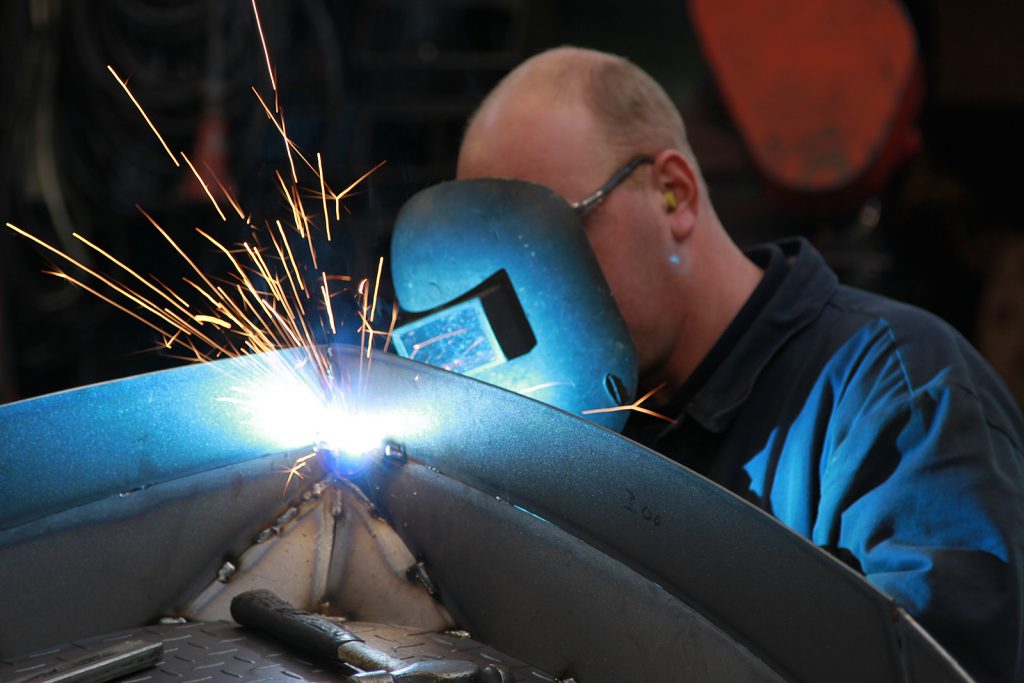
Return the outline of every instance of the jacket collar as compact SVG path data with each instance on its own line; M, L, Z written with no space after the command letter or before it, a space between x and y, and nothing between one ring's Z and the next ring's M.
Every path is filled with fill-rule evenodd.
M683 412L711 432L720 433L727 429L743 403L750 395L761 373L786 342L815 319L836 290L839 279L828 267L819 253L805 238L798 237L754 247L745 251L751 259L762 264L782 258L787 271L781 282L746 330L742 331L733 348L684 407Z

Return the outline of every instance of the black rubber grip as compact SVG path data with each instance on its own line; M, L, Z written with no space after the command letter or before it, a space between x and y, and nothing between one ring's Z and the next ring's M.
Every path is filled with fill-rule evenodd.
M232 600L230 609L232 617L240 624L272 635L311 654L337 661L339 656L339 647L347 643L364 641L353 633L324 618L297 608L267 590L253 590L238 595Z

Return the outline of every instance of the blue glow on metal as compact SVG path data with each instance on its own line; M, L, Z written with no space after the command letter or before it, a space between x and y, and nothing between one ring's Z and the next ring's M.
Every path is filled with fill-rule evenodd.
M280 367L247 376L231 385L231 395L218 399L236 404L246 413L245 424L274 449L289 450L311 446L318 443L333 451L357 454L369 452L380 445L387 418L380 415L363 415L358 400L342 387L322 381L319 374L307 363L292 365L283 362Z
M308 367L304 352L293 350L194 365L113 381L0 406L0 530L61 510L166 481L276 453L309 452L319 441L349 464L366 458L388 437L401 437L405 430L424 430L425 417L384 409L368 411L360 397L342 390L347 383L325 379ZM343 361L358 364L360 351L352 348Z
M513 507L547 524L551 524L550 520L548 520L541 516L519 505L513 504Z
M245 406L217 400L225 394L227 373L241 369L237 360L229 360L211 364L190 366L99 384L0 406L0 528L6 528L69 507L170 479L283 451L249 428Z

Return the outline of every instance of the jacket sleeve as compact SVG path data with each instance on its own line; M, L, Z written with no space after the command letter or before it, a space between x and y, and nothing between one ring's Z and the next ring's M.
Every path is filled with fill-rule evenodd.
M1024 681L1024 460L1012 417L1009 428L992 412L990 398L948 366L933 373L926 381L916 384L899 353L869 355L839 399L832 444L821 464L820 518L834 519L832 542L843 556L853 556L868 579L910 613L979 681Z

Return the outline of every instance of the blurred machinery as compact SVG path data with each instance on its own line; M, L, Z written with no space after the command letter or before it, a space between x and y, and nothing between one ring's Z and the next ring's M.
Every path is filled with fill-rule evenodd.
M858 206L875 195L888 183L893 172L920 150L920 137L914 125L921 106L924 82L914 29L903 7L895 0L834 5L810 1L793 3L784 8L754 0L690 0L690 10L702 48L723 99L760 172L789 202L833 212L846 206Z

